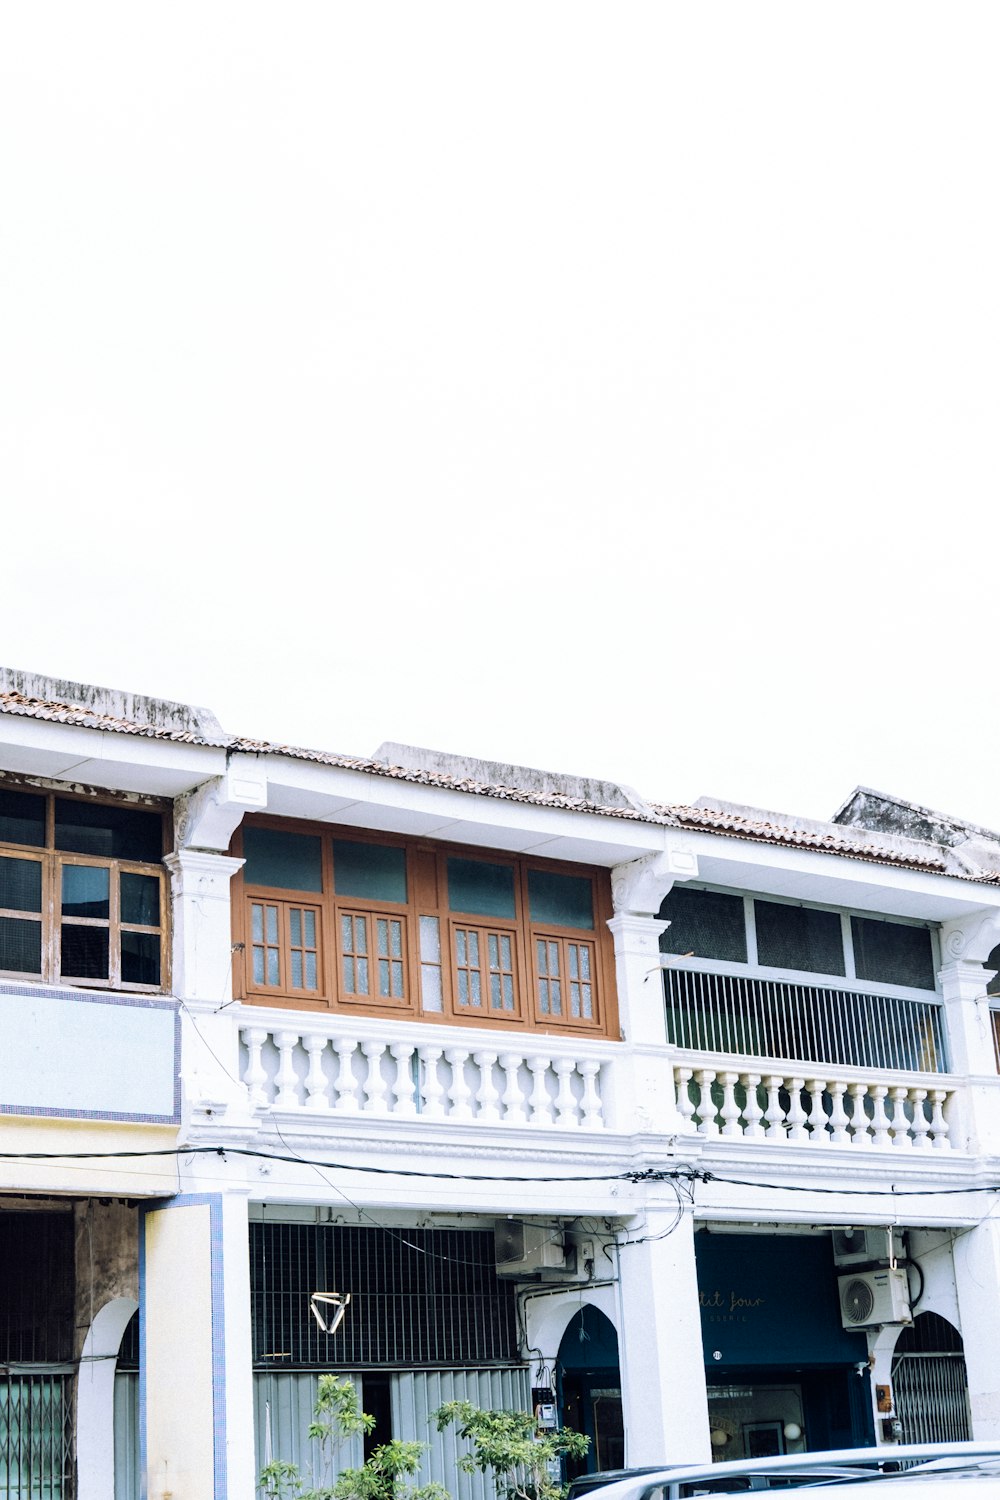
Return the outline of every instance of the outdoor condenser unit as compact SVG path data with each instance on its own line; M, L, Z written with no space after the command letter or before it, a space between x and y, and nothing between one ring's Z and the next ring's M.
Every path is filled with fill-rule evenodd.
M842 1323L845 1329L854 1330L887 1324L908 1324L912 1323L907 1276L905 1270L885 1268L858 1272L837 1278Z
M889 1231L884 1227L846 1227L832 1229L833 1259L836 1266L872 1265L880 1262L887 1265L891 1259L900 1260L905 1258L902 1229L892 1229L892 1255L889 1248Z
M573 1269L567 1262L564 1232L542 1225L537 1225L514 1219L497 1219L494 1226L496 1272L498 1276L518 1277L522 1278L541 1274L547 1271L567 1271Z

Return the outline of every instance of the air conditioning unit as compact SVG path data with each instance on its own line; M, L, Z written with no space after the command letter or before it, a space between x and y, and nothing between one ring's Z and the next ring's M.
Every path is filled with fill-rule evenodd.
M543 1275L548 1272L572 1273L575 1269L575 1252L567 1252L563 1230L514 1219L495 1220L494 1229L496 1274L501 1277L524 1278Z
M887 1268L857 1272L837 1278L842 1323L845 1329L854 1330L888 1324L910 1324L912 1320L910 1308L907 1275L904 1270Z
M864 1228L847 1227L832 1229L833 1258L836 1266L848 1266L871 1265L877 1263L888 1264L891 1258L901 1260L905 1258L903 1231L899 1229L892 1229L892 1257L889 1248L889 1236L886 1228L870 1227Z

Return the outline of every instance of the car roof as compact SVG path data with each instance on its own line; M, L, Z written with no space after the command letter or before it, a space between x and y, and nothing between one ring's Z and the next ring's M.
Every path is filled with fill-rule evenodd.
M665 1465L660 1469L633 1472L633 1477L612 1483L590 1492L602 1500L630 1500L661 1483L678 1483L702 1478L714 1480L728 1475L798 1473L813 1470L844 1470L872 1468L887 1462L929 1462L936 1459L974 1460L978 1457L1000 1457L1000 1442L973 1442L926 1444L907 1444L878 1447L842 1449L764 1458L680 1465Z

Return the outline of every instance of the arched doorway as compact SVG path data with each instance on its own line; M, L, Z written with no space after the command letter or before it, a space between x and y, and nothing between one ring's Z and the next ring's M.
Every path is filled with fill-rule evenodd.
M897 1415L902 1425L902 1441L910 1443L954 1441L971 1438L967 1376L962 1337L952 1324L933 1311L917 1315L912 1326L902 1331L894 1351L891 1377Z
M605 1314L591 1304L583 1304L567 1326L559 1346L558 1361L559 1393L563 1424L590 1437L590 1445L586 1459L568 1467L569 1479L581 1473L601 1472L622 1467L625 1461L618 1341L616 1330Z

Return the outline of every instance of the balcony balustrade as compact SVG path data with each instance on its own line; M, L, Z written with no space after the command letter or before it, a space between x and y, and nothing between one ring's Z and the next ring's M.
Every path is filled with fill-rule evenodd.
M951 1150L949 1113L956 1092L937 1076L862 1076L859 1070L790 1068L787 1063L747 1070L745 1059L699 1058L675 1061L673 1069L678 1114L683 1122L682 1131L712 1138L800 1143L812 1148L824 1146Z
M613 1044L549 1037L529 1039L470 1029L415 1026L411 1023L341 1018L321 1021L290 1016L285 1021L241 1027L243 1075L253 1109L299 1110L312 1116L383 1116L478 1125L549 1127L562 1130L595 1132L605 1129L602 1074L615 1050Z

